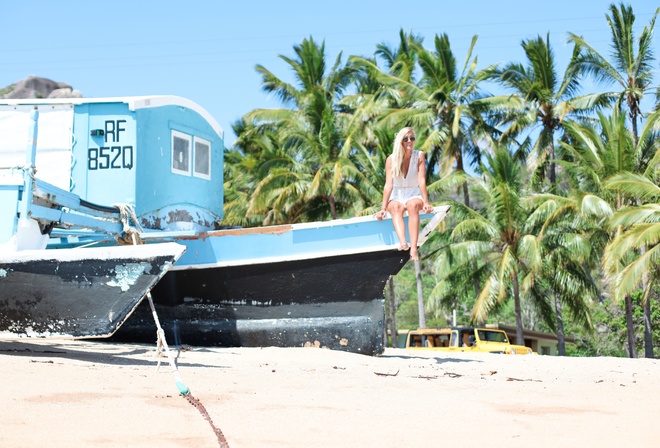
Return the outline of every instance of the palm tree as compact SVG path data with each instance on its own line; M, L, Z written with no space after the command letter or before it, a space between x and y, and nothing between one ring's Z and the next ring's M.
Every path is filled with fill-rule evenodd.
M349 145L345 145L345 129L351 117L339 103L346 88L350 85L355 69L342 63L341 53L337 57L334 64L329 70L326 66L325 43L317 44L311 37L294 46L295 58L280 56L292 69L295 75L296 85L285 82L261 65L256 68L261 75L263 89L276 95L287 108L268 110L262 109L253 111L246 115L246 119L273 129L277 133L286 157L284 162L270 168L267 175L262 178L252 197L250 209L254 213L263 213L270 207L268 214L274 222L316 220L330 218L334 219L345 214L354 214L366 207L369 200L356 185L364 176L354 162L354 149Z
M423 37L412 33L406 33L400 28L399 35L399 45L396 47L391 47L384 43L378 44L375 55L384 61L388 73L408 82L415 82L415 70L417 62L417 50L423 43Z
M569 65L560 79L557 73L554 53L550 45L549 32L544 39L540 36L534 39L525 39L521 43L527 58L527 64L510 63L490 71L489 77L514 92L505 105L509 112L507 119L509 126L504 135L515 137L535 126L540 125L538 137L533 145L529 142L530 136L523 144L523 149L532 145L527 164L535 171L535 180L541 180L545 177L549 178L551 188L555 187L557 178L555 160L555 147L556 133L562 130L563 125L570 114L582 114L606 103L602 95L594 94L580 97L576 96L580 86L575 67L580 55L579 47L575 45Z
M472 189L484 207L476 211L459 203L453 204L452 214L457 223L451 232L450 243L439 252L435 266L438 283L433 294L437 302L442 302L453 289L447 285L455 280L457 271L468 273L476 269L476 275L486 279L478 294L472 313L472 322L484 323L491 312L513 297L516 320L516 332L518 343L524 341L521 303L523 282L533 266L539 266L541 261L536 236L526 233L525 224L529 212L524 205L524 170L505 147L496 147L493 152L485 157L486 163L482 166L483 180L472 179ZM547 320L551 313L541 294L529 296L540 301L536 305Z
M523 40L521 44L527 59L527 64L513 63L491 70L488 76L511 90L513 94L505 104L505 122L510 127L503 133L503 138L517 137L527 131L528 135L518 151L518 158L525 156L533 174L532 185L538 185L544 178L548 178L551 192L556 192L557 181L556 152L555 144L558 132L562 132L568 118L572 115L580 115L606 104L606 98L598 94L583 96L577 96L580 85L575 67L580 55L580 49L576 44L573 49L572 57L562 76L558 76L554 54L549 41L549 33L544 37L538 36L534 39ZM560 345L560 352L563 351L563 329L562 298L567 295L559 293L560 282L556 275L550 275L546 272L550 287L554 292L554 312ZM551 244L546 235L543 248L538 249L551 250L543 259L554 266L565 265L567 258L556 244ZM580 315L579 302L571 301L574 316ZM533 145L531 136L536 135L534 127L539 126L538 135ZM576 266L574 280L582 280L577 274L581 272ZM565 271L552 269L549 274ZM530 154L525 154L530 146ZM538 275L537 269L532 271Z
M393 131L380 123L380 118L391 108L396 106L399 93L395 88L386 86L381 82L382 72L378 65L379 58L384 61L387 72L412 82L417 59L415 51L415 44L422 42L422 37L408 34L401 30L399 34L400 41L398 47L391 47L384 43L378 44L374 57L369 59L353 56L349 58L349 62L356 71L353 75L353 79L356 90L355 94L344 96L339 104L349 109L352 114L352 119L347 131L347 140L354 142L362 142L371 155L378 155L383 150L386 157L391 151L391 147L385 145L386 141L380 142L375 134L377 129L384 135Z
M539 293L553 298L556 324L555 330L558 338L558 355L565 355L565 338L563 308L566 304L573 315L573 321L584 326L588 330L592 329L591 319L588 304L589 300L598 296L598 290L589 271L599 264L603 245L602 224L611 214L611 209L606 201L594 195L581 193L576 190L576 194L568 197L549 194L533 195L526 201L533 210L527 222L537 236L537 241L541 255L541 264L530 270L526 283L534 287L529 289L530 293Z
M588 330L592 329L591 317L588 311L588 302L598 295L597 288L592 279L587 268L593 258L590 236L579 229L573 229L570 224L566 226L558 225L551 231L544 235L540 243L541 249L542 268L538 272L534 271L530 277L536 282L545 281L549 285L546 289L553 299L556 326L555 330L558 338L558 355L565 356L565 331L563 306L567 305L573 317L573 321L584 325ZM544 291L535 285L530 291Z
M418 135L423 136L420 148L426 152L429 166L427 173L429 184L434 176L446 176L452 169L465 172L466 162L475 169L479 168L481 155L480 142L492 142L489 132L497 132L494 128L488 126L484 118L488 105L483 100L480 84L484 77L483 72L477 70L477 58L471 56L478 37L473 38L464 63L460 70L451 48L448 35L435 36L433 51L423 48L421 40L412 40L406 49L414 52L416 58L407 53L399 58L388 72L379 72L378 78L391 99L390 109L384 111L381 121L391 127L406 125L414 126ZM409 64L416 59L420 71L419 82L413 76ZM374 70L379 70L371 61L363 58L353 59ZM468 186L464 186L464 203L469 204ZM386 60L392 64L392 57Z
M460 173L466 172L466 162L478 171L481 160L481 144L495 141L490 137L497 132L489 126L484 118L487 114L489 104L483 101L480 83L484 76L477 68L477 59L472 54L478 38L474 36L464 62L460 69L452 51L448 36L444 34L435 36L433 50L425 49L421 39L400 31L400 44L396 51L380 46L377 54L385 59L389 71L383 72L372 62L363 58L354 58L355 61L374 73L382 84L381 95L389 100L389 109L384 109L379 122L391 128L406 125L414 126L421 144L420 148L426 152L428 161L427 182L431 191L433 178L446 176L454 170ZM464 204L469 207L470 201L468 185L464 183L457 188L462 188ZM480 286L476 276L473 282L475 296ZM413 65L416 61L419 69L419 80L414 76L416 72ZM421 269L416 262L417 276L421 276ZM418 289L418 298L422 296ZM423 306L420 299L420 311Z
M576 192L590 193L606 201L614 212L627 205L625 198L620 194L605 188L605 181L610 177L626 172L633 172L640 163L645 154L638 151L633 142L632 134L626 127L625 116L614 109L610 117L598 112L598 125L573 123L567 123L566 127L571 140L571 144L560 142L563 153L561 162L567 174L566 180L571 183ZM624 300L628 334L628 342L627 351L631 357L636 357L636 350L634 342L634 330L632 316L632 302L630 294L619 298ZM614 232L608 232L608 241L615 237ZM605 227L606 221L601 224ZM620 296L613 295L615 299Z
M605 188L610 189L629 196L633 205L619 210L610 222L610 228L620 231L606 249L603 263L606 269L615 279L614 291L616 297L628 297L641 284L644 313L644 325L645 357L653 358L652 324L649 293L658 281L660 274L657 270L660 232L660 190L657 185L660 179L657 173L660 166L660 146L657 135L652 131L660 117L660 111L650 115L639 139L639 144L647 150L642 153L640 158L649 161L643 175L627 172L623 172L611 177L605 184Z
M270 131L264 126L256 126L242 118L233 123L232 127L238 138L231 149L225 150L224 157L224 215L222 224L249 227L261 225L266 219L265 215L252 213L249 212L249 205L251 196L262 175L262 168L278 159L277 150L280 146L275 139L276 134Z
M379 119L387 110L397 105L399 93L395 86L385 86L380 81L382 73L377 64L377 58L384 60L388 73L394 76L413 82L417 56L415 46L422 43L422 38L400 30L398 47L393 48L383 43L377 45L376 58L370 59L355 57L351 58L351 62L359 71L355 77L358 89L356 95L344 98L341 104L352 105L353 119L349 126L349 136L346 140L351 140L352 144L364 149L363 154L372 161L370 168L380 168L379 174L372 170L370 178L377 179L380 186L379 199L385 180L385 161L391 150L393 142L393 133L391 127ZM424 297L422 285L421 264L417 259L414 263L416 275L419 327L426 328ZM374 209L370 208L364 211L372 214Z
M605 15L611 30L611 61L609 61L583 39L575 34L571 34L571 40L587 49L585 56L578 65L579 70L594 76L597 81L616 84L620 87L621 91L610 95L617 98L616 104L618 108L622 107L625 100L632 127L633 140L636 148L639 144L638 129L638 120L644 116L639 106L644 96L652 90L654 58L652 44L654 25L660 9L657 9L648 26L645 26L637 39L633 29L635 18L632 7L620 3L618 7L613 4L609 5L610 15ZM650 302L648 300L644 309L645 319L645 344L647 357L652 357Z
M638 39L635 39L633 27L636 18L631 7L620 3L618 7L612 3L609 8L610 13L606 18L611 30L611 63L581 37L570 32L570 40L588 50L576 64L576 70L593 75L597 81L618 84L622 90L616 94L618 108L622 106L625 100L632 125L632 129L635 146L638 146L638 120L643 115L640 109L640 103L646 93L649 93L652 87L654 58L652 44L654 24L660 10L658 7L652 18L649 25L644 27Z
M606 249L603 262L609 273L615 274L614 291L617 297L623 297L632 293L642 284L643 288L642 298L644 302L648 301L653 287L660 279L660 272L658 268L660 264L660 187L652 180L642 175L631 173L622 173L608 180L605 187L614 189L644 199L645 203L622 208L613 217L610 222L611 229L624 229L610 243ZM647 250L640 251L643 245ZM623 264L623 269L618 268Z

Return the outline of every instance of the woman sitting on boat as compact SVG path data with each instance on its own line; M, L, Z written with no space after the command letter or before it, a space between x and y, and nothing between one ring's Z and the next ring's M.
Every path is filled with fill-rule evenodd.
M418 260L418 249L417 245L420 222L419 212L431 213L434 208L429 204L426 183L426 172L425 157L422 151L414 150L415 136L413 128L404 126L396 135L393 146L393 153L386 159L386 180L383 193L382 208L375 216L379 220L383 220L388 211L392 217L393 225L400 242L399 250L410 250L411 260ZM405 226L403 214L408 211L408 231L410 238L410 245L406 239Z

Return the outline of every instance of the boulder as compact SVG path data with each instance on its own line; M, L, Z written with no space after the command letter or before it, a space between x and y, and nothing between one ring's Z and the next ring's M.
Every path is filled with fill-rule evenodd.
M83 96L81 92L77 90L75 90L70 87L64 87L66 88L61 88L53 90L48 96L48 98L82 98Z
M73 89L68 83L58 82L49 79L31 75L25 79L18 82L9 88L1 90L8 92L0 98L13 99L50 98L82 98L82 92Z

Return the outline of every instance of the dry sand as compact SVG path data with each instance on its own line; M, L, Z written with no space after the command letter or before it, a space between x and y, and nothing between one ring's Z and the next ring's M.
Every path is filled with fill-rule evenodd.
M655 426L660 410L660 364L659 360L608 358L571 358L441 353L387 349L383 356L374 357L316 348L191 348L174 352L184 383L205 408L214 425L222 431L230 447L419 447L423 446L480 447L658 447L660 436ZM21 340L0 342L0 364L3 375L0 402L2 421L0 447L214 447L221 446L211 424L179 393L165 357L157 370L155 346L74 341Z

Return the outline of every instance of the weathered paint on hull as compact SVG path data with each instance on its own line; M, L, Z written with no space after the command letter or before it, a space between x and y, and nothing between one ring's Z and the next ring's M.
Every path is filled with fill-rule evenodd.
M158 245L96 249L65 249L54 251L32 251L4 256L0 260L0 336L4 338L17 337L107 337L113 334L140 302L144 296L162 277L183 252L185 248L176 243Z
M169 272L153 291L159 318L169 340L176 344L215 346L279 346L284 347L312 345L371 355L381 354L384 348L384 291L387 280L400 271L409 257L408 252L384 251L285 262ZM152 342L155 338L152 315L147 305L143 303L115 335L113 340L147 341Z

